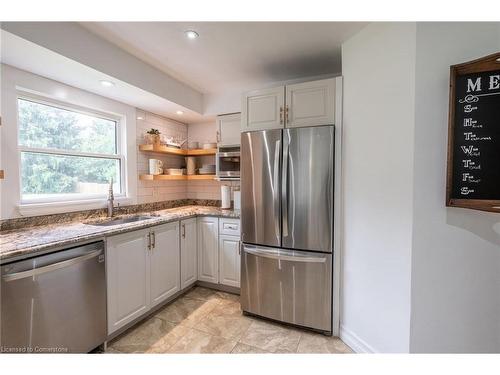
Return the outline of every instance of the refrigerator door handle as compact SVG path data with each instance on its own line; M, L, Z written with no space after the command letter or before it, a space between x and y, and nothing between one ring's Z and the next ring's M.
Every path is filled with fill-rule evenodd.
M294 256L293 252L289 252L285 250L278 250L280 251L272 250L266 250L253 247L251 248L244 246L244 252L257 256L262 257L283 261L287 261L307 263L325 263L328 257L322 256L311 257L299 256Z
M274 215L275 233L278 239L281 235L280 230L280 224L279 217L280 219L279 194L279 167L280 145L280 140L277 140L275 146L274 164L273 183L273 193Z
M283 225L282 231L283 237L288 237L288 190L287 192L288 186L288 170L289 148L289 142L285 138L283 143L284 148L283 153L283 166L282 189L282 211L283 215L282 219Z

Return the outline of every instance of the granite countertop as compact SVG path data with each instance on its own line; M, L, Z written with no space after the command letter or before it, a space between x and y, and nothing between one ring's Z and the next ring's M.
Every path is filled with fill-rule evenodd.
M70 246L82 242L130 231L197 216L212 216L232 218L240 218L239 210L223 210L217 207L203 206L185 206L169 209L141 213L141 215L156 215L151 219L110 226L98 226L86 224L80 221L59 224L38 226L15 230L0 232L0 261L4 263L15 258L20 258L40 252L45 252L49 250L63 246ZM107 220L107 218L88 221L90 223ZM135 215L124 215L119 217L136 216Z

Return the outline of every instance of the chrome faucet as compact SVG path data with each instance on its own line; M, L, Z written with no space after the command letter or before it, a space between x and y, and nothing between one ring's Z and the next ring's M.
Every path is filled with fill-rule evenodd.
M113 184L113 178L111 178L109 188L107 203L107 216L109 217L113 217L114 213L114 203Z

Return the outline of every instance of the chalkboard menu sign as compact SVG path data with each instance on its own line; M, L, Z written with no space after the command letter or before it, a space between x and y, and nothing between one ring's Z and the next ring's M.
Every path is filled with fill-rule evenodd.
M452 66L450 72L450 98L448 146L447 197L446 202L447 206L461 207L486 211L500 212L500 52L474 61Z

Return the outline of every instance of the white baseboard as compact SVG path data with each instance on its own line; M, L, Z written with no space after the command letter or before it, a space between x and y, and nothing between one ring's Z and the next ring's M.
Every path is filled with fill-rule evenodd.
M357 335L342 324L340 326L340 337L342 341L350 347L354 352L359 353L378 353L378 351L363 340Z

